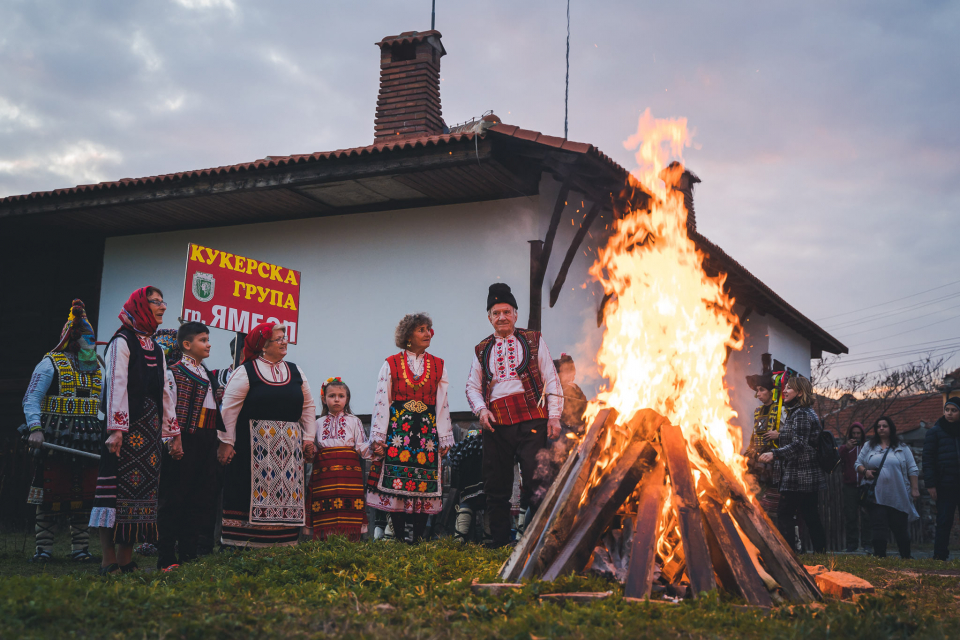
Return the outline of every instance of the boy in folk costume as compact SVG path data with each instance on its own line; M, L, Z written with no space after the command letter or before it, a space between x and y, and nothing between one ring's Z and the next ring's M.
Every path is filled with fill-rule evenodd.
M101 428L98 413L102 383L102 370L97 359L95 333L87 320L83 302L75 298L57 346L42 359L35 369L23 401L23 407L29 433L28 446L40 448L45 441L72 449L98 451ZM51 559L54 528L58 514L69 514L72 545L71 559L78 562L90 562L88 522L96 487L98 463L93 459L42 449L37 461L35 477L28 498L28 504L36 504L36 553L31 561L45 562Z
M322 386L321 394L323 406L316 433L317 451L310 480L309 497L309 515L315 540L323 540L332 535L345 535L352 541L358 541L367 530L366 505L364 497L363 459L371 459L370 448L362 423L350 410L350 389L337 377L328 379Z
M494 546L504 546L510 543L510 497L513 484L515 460L519 459L521 473L524 479L521 498L521 508L537 508L530 500L537 492L537 481L534 474L537 467L537 453L547 445L547 438L556 439L561 433L560 417L564 408L562 388L552 359L540 332L516 328L517 304L508 284L496 283L490 286L487 301L488 319L496 332L477 344L466 387L467 400L483 426L483 455L484 485Z
M181 428L183 456L177 461L165 453L159 489L158 546L158 568L166 571L197 558L200 530L213 529L221 466L217 465L218 431L224 430L215 398L219 388L218 377L201 363L210 355L209 329L200 322L187 322L180 326L176 336L176 350L171 352L179 355L169 369L175 386L177 420Z

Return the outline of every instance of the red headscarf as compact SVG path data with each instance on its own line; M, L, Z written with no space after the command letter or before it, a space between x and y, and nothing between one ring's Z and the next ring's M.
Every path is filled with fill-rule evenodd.
M254 327L247 335L244 340L242 364L259 356L266 344L272 337L273 331L277 324L272 322L264 322Z
M147 298L147 290L152 287L142 287L132 293L119 314L119 318L124 326L140 334L150 336L155 333L159 325L153 313L152 307Z

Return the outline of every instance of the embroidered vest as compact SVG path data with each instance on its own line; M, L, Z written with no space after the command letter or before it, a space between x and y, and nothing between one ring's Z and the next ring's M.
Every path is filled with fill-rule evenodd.
M538 361L539 344L541 337L541 332L516 328L513 333L522 352L516 372L523 386L524 394L528 407L534 407L538 404L543 392L543 380ZM481 388L485 401L489 405L492 392L493 372L489 366L490 353L495 343L495 336L491 334L476 346L475 353L481 365L482 374Z
M386 358L390 368L392 396L391 400L405 402L411 400L417 400L429 406L436 406L438 385L443 373L444 361L430 354L424 354L424 369L420 379L415 377L406 360L405 351Z
M56 393L45 396L41 403L41 413L46 415L71 416L84 416L97 417L102 386L102 371L99 366L93 372L84 372L75 367L70 357L62 352L51 352L44 356L51 359L57 373L56 379L57 385Z
M216 428L221 430L218 410L204 409L203 404L209 389L212 384L215 397L219 386L216 377L204 367L207 372L208 380L204 380L195 374L180 361L170 369L176 383L177 393L176 411L178 422L182 429L187 429L188 433L193 433L199 428ZM211 413L218 414L212 417Z

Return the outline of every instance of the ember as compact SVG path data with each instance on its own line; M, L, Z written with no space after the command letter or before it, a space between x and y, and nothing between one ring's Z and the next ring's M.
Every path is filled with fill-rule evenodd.
M548 580L592 566L623 580L627 597L647 597L656 589L694 596L719 586L752 604L768 606L781 595L797 603L821 599L819 590L755 500L746 477L740 429L731 422L734 415L723 379L728 352L742 347L742 332L730 297L724 292L724 274L711 279L702 268L703 257L687 234L687 213L681 188L686 172L678 160L689 141L685 119L655 121L647 110L640 119L637 133L624 143L635 149L639 166L614 204L617 216L613 235L590 271L604 286L607 304L602 313L606 327L597 363L609 383L586 410L590 425L578 447L573 450L500 575L506 581L537 577Z

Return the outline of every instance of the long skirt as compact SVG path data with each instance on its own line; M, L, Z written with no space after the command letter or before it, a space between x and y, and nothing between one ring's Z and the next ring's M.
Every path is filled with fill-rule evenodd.
M301 429L299 423L261 420L251 420L246 424L237 423L234 460L225 469L222 530L221 543L227 546L251 547L292 546L297 544L300 528L305 522L303 461Z
M439 436L437 431L435 408L416 401L393 401L390 410L390 420L386 435L387 450L385 458L372 464L367 482L367 502L375 508L389 512L438 514L442 509L441 465L439 453Z
M367 529L366 504L364 498L364 484L362 460L357 452L351 447L318 448L310 481L310 514L314 540L323 540L332 535L343 535L356 542Z
M89 523L91 527L114 528L113 540L117 544L130 545L143 542L156 542L157 531L158 490L162 456L162 438L159 406L151 399L145 397L140 419L131 420L128 431L124 433L119 455L115 455L107 450L104 435L95 496Z

